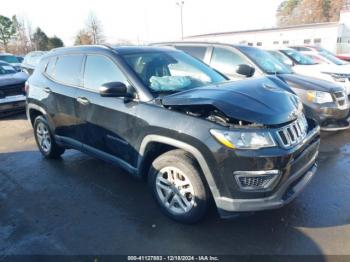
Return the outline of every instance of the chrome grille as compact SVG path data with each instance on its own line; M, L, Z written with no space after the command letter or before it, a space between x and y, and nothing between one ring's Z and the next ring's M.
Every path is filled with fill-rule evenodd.
M24 82L23 84L13 85L8 86L0 88L0 98L3 98L8 96L23 95L24 93Z
M346 109L348 105L348 98L345 93L346 92L340 91L334 93L334 98L337 104L337 106L341 109Z
M297 144L301 141L306 137L308 127L307 122L304 116L305 115L303 115L290 124L281 128L277 130L277 135L282 146L286 148L292 147L293 146Z

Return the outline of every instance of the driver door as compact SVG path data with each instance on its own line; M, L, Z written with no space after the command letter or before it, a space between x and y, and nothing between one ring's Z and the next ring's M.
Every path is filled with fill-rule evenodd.
M99 89L103 84L111 82L121 82L130 85L124 75L112 59L103 55L92 54L86 56L83 78L83 87L76 102L76 110L79 117L79 124L81 132L82 143L86 150L96 152L108 154L130 163L134 157L135 153L128 142L130 137L135 131L136 122L135 111L135 107L138 103L133 101L125 102L124 98L114 97L102 97L99 93Z

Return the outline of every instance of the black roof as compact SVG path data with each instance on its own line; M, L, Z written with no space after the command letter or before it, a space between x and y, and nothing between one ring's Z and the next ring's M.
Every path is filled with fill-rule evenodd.
M155 46L159 46L174 45L178 44L179 45L212 45L227 46L237 48L258 48L252 46L240 44L234 44L218 42L202 41L177 41L173 42L163 42L153 43L150 45Z
M169 50L173 51L176 49L171 49L167 47L163 47L147 46L118 46L113 48L119 53L122 54L127 54L143 52L168 52Z
M72 53L80 51L90 52L105 51L114 51L120 54L127 54L143 52L163 52L171 50L174 50L164 47L142 46L119 46L97 45L80 45L82 46L65 47L57 48L50 51L47 55L49 56L55 54L55 55L59 54L63 54L68 52L72 52Z

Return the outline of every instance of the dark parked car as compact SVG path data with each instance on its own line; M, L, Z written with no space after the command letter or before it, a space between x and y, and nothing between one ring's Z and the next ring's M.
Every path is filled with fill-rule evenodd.
M17 72L14 67L9 64L5 62L0 62L0 112L1 114L14 111L21 110L25 109L25 99L26 101L25 92L25 83L27 79L27 75L22 72Z
M22 61L21 67L22 71L30 75L32 74L35 68L39 63L42 56L43 56L48 52L44 51L35 51L28 53L24 58L23 63Z
M274 77L266 77L240 81L230 82L222 75L198 60L182 52L168 48L88 46L56 49L44 56L28 81L27 104L27 115L34 129L35 138L42 154L48 158L60 157L67 148L73 148L90 154L120 166L135 176L147 180L155 199L165 214L176 220L184 222L195 222L205 214L209 200L213 198L221 217L228 217L237 212L278 208L294 199L315 174L319 143L319 127L315 121L304 117L300 99L286 90L288 86L282 81Z
M330 56L334 56L342 60L350 62L350 54L339 54L337 55L331 52L326 49L319 46L306 45L303 45L299 46L288 46L291 48L298 51L303 52L317 52L326 54Z
M24 59L24 57L20 56L16 56L18 61L20 62L18 63L22 63Z
M287 83L291 88L300 98L303 103L307 117L316 119L321 125L321 130L328 131L336 131L348 129L350 125L348 121L350 105L343 88L333 83L315 78L297 74L288 66L282 63L267 51L254 47L242 45L235 45L216 43L186 42L173 42L169 43L160 43L155 45L173 46L177 49L184 51L205 62L215 69L223 73L231 79L236 80L254 76L271 75L275 75Z
M21 63L17 57L9 53L0 53L0 61L2 61L11 64L11 66L13 66L17 72L21 71L20 65Z

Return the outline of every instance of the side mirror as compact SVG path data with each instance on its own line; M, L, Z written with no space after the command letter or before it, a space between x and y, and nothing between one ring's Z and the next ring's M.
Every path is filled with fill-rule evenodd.
M132 96L128 91L127 87L124 83L118 82L110 82L102 85L99 89L99 94L103 97L132 97Z
M255 68L249 65L245 64L241 64L237 66L236 71L237 74L242 75L247 77L251 77L253 76L255 72Z
M295 65L294 61L293 61L289 59L287 61L287 58L284 62L285 64L291 67L294 67Z

